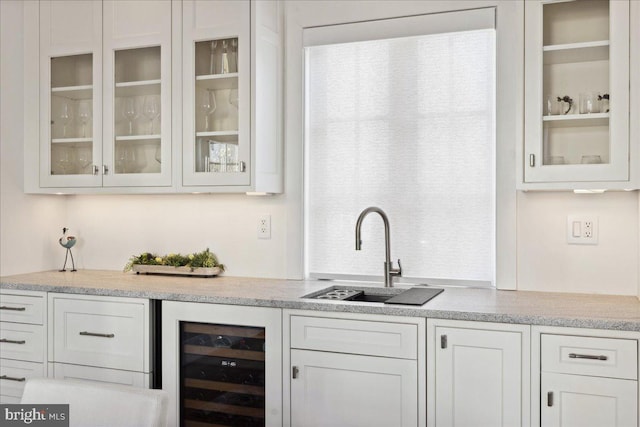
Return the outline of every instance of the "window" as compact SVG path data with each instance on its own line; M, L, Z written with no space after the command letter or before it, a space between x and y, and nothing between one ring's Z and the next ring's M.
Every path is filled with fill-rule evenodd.
M360 212L368 206L378 206L388 214L391 227L391 254L402 261L404 282L491 285L495 283L496 188L495 75L495 13L493 8L316 28L305 29L305 153L306 269L309 276L317 278L367 278L383 276L384 238L382 222L374 213L364 220L362 234L362 251L355 251L355 222Z

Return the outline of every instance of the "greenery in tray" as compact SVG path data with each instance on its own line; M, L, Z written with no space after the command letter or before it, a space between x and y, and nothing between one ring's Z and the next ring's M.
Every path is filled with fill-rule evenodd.
M132 256L124 268L125 272L132 270L133 265L156 265L163 266L188 267L193 271L197 268L209 268L218 267L223 272L225 269L224 265L219 263L216 255L208 249L201 252L186 255L176 254L169 254L163 257L147 252L137 255Z

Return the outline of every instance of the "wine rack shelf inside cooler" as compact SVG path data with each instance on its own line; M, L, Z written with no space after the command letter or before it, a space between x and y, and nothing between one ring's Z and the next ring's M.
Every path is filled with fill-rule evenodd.
M265 418L265 328L227 325L181 322L181 414L182 424L186 426L264 426Z

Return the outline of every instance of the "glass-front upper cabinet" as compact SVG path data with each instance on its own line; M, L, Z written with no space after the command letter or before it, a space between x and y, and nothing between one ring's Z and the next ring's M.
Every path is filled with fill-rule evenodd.
M99 3L40 2L39 11L41 24L40 39L40 125L39 180L42 187L90 187L102 185L99 170L102 149L101 116L102 85L100 80L102 59L101 40L102 7Z
M525 147L523 155L523 188L614 188L625 185L629 178L629 1L588 0L558 1L525 1Z
M104 124L104 137L103 186L171 186L171 23L171 1L122 1L118 0L104 2Z
M251 153L250 136L250 1L241 0L209 2L183 1L183 166L183 184L189 186L248 186L251 182L248 167Z
M159 187L171 185L171 41L172 16L170 0L152 1L107 0L87 2L43 1L39 3L40 27L40 90L39 101L40 119L39 186L47 188L116 187Z

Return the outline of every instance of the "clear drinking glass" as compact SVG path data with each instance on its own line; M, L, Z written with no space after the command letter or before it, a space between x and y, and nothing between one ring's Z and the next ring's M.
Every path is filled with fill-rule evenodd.
M133 135L133 122L138 116L138 112L136 106L136 101L135 97L128 97L123 99L123 115L129 122L129 135Z
M579 98L579 113L584 114L599 113L598 102L598 94L596 93L586 92L588 93L580 93Z
M81 101L78 105L78 116L82 124L82 137L86 139L86 126L91 118L92 114L92 107L90 101Z
M149 121L149 135L153 135L153 122L160 114L160 101L158 95L150 95L145 97L143 105L143 113Z
M210 122L209 117L217 108L215 96L213 90L206 90L201 93L199 102L198 107L201 112L204 116L204 131L209 131Z
M545 98L544 111L544 115L548 116L552 115L556 115L560 114L560 108L561 106L556 95L547 95Z

